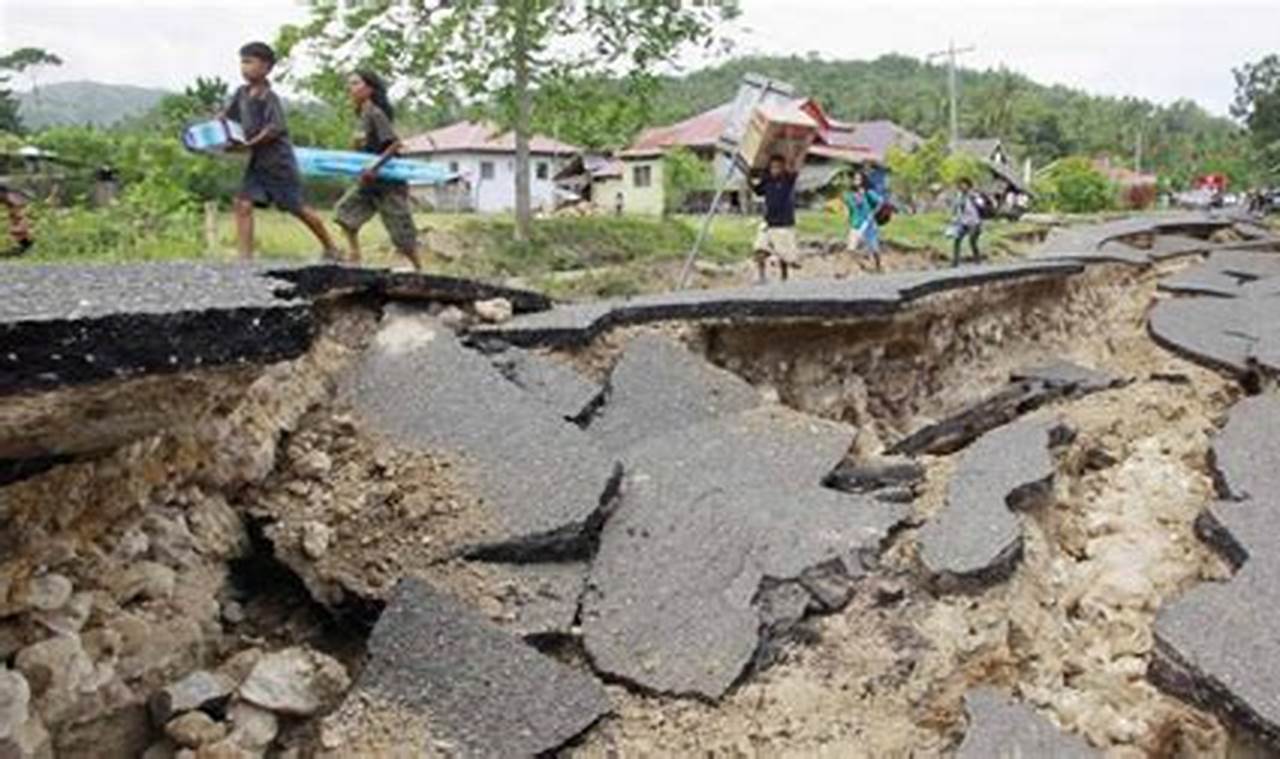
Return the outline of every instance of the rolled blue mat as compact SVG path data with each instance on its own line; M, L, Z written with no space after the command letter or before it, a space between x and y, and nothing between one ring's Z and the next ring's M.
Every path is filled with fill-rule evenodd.
M367 153L295 147L295 154L301 171L305 176L320 177L347 177L358 176L367 167L376 161L376 156ZM435 185L445 183L458 176L443 166L425 161L412 159L395 158L387 162L378 172L378 178L415 185Z

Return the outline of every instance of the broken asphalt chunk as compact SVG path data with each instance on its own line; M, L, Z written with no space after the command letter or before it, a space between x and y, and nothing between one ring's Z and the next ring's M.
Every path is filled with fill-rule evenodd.
M648 437L755 407L762 402L759 393L744 380L695 354L673 339L657 334L640 335L628 343L610 377L604 403L587 429L611 454L619 454Z
M1064 732L1032 709L991 688L980 688L966 693L965 706L969 719L969 726L964 739L956 753L957 759L1089 759L1101 756L1101 752L1092 748L1081 738Z
M1272 395L1245 398L1231 409L1226 425L1214 438L1212 446L1213 464L1222 496L1238 500L1280 496L1280 399Z
M740 678L761 647L762 622L783 622L796 611L798 593L770 599L769 610L781 614L777 620L768 620L756 597L766 582L797 581L790 590L803 589L802 578L818 589L809 598L833 603L842 592L827 576L805 572L840 558L847 572L856 571L858 556L877 552L881 538L906 515L905 508L821 488L820 481L847 452L855 433L850 427L767 406L651 437L626 453L628 472L621 505L606 525L584 597L582 619L586 648L598 670L649 691L718 699Z
M538 400L550 406L552 410L565 419L580 424L584 423L600 399L602 388L584 377L578 372L566 364L535 352L512 348L493 356L493 363L506 378Z
M527 561L571 558L570 554L583 553L602 522L620 474L614 462L604 457L586 434L502 376L485 355L464 348L453 333L427 317L390 311L384 324L342 391L346 401L363 417L365 423L400 444L445 452L460 462L462 479L487 501L490 521L476 541L479 558Z
M932 573L963 579L984 579L1004 576L1020 555L1022 530L1020 518L1013 510L1033 507L1050 492L1056 465L1049 451L1053 436L1053 425L1045 421L1025 420L987 433L964 452L948 486L946 504L942 511L921 528L919 535L922 559Z
M415 579L402 580L370 637L368 663L356 683L355 693L366 692L423 715L433 735L401 735L402 746L423 751L434 749L433 738L452 743L459 755L474 757L533 757L556 749L585 731L611 708L603 688L596 679L546 656L478 616L475 612Z

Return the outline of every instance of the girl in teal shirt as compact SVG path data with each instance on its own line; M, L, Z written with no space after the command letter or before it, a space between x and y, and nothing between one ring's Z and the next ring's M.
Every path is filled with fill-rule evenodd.
M880 195L868 187L865 175L861 172L854 172L852 188L844 193L843 198L849 216L850 230L846 248L851 252L856 252L859 247L865 247L867 254L873 258L876 271L881 271L880 242L876 214L883 201Z

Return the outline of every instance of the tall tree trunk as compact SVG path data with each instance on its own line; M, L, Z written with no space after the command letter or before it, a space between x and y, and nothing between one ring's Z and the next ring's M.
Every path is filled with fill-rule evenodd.
M514 37L516 118L515 129L516 164L515 169L515 196L516 210L515 239L519 242L529 242L532 233L530 173L530 138L532 115L532 94L530 90L529 51L528 29L529 25L529 0L518 0L517 22Z

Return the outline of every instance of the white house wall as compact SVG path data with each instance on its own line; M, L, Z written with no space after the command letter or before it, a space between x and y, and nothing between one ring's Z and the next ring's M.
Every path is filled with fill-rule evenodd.
M483 213L500 213L513 211L515 207L515 154L467 152L430 155L426 158L461 174L471 187L471 204L474 210ZM555 186L552 179L567 157L562 158L535 154L531 159L530 173L531 202L534 209L552 210L555 206ZM492 163L494 175L489 179L482 178L482 167L483 163ZM546 164L546 180L538 179L537 167L541 163Z

